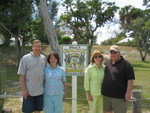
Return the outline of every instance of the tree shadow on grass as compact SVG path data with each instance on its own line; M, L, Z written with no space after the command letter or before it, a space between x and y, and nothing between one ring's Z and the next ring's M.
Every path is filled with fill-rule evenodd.
M133 67L142 68L150 68L150 61L146 61L144 62L133 64L132 65ZM148 64L149 64L149 65L148 66Z

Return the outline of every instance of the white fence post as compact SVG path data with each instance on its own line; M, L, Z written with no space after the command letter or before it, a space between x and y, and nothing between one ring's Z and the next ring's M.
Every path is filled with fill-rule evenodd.
M72 113L77 113L77 77L78 76L74 75L72 77ZM72 45L77 45L77 43L78 42L74 41L73 40Z

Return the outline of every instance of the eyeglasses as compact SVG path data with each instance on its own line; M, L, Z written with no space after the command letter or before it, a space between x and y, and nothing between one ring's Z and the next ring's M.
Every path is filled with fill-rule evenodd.
M96 56L93 58L102 58L102 56Z
M110 54L117 54L117 52L115 51L110 51Z

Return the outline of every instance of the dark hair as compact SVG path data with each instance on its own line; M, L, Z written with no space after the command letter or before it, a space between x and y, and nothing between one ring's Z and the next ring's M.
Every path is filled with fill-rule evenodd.
M54 52L53 52L49 54L47 58L47 61L50 65L50 61L49 60L51 56L54 56L57 60L57 64L59 64L59 59L60 61L58 53Z

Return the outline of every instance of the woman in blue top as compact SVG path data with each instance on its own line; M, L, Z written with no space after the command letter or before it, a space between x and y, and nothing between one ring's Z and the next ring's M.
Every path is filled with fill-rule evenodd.
M45 68L45 80L44 78L45 82L44 87L45 88L44 97L44 112L47 113L62 113L62 102L65 98L66 90L66 80L65 73L63 69L63 68L58 65L59 63L59 55L56 53L50 53L48 56L47 60L48 64Z

